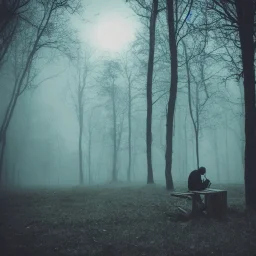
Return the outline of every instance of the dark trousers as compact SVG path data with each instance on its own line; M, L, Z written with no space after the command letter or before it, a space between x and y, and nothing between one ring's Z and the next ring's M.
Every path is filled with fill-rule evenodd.
M203 201L200 195L199 194L195 194L195 200L200 203L204 202Z
M198 209L201 209L199 210L204 211L206 208L206 206L201 197L199 194L196 194L195 197L196 204L198 205Z

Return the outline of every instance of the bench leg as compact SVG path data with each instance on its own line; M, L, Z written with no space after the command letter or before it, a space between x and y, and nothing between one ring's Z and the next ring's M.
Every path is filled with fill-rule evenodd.
M197 214L198 208L196 198L194 194L192 197L192 210L191 215L194 216Z
M227 210L227 192L225 191L226 192L211 194L207 195L207 197L206 202L207 202L206 206L207 214L212 217L219 217L219 218L225 215Z

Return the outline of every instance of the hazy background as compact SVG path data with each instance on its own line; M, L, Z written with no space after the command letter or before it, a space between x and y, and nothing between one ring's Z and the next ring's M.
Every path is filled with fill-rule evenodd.
M147 173L145 132L146 128L146 68L142 61L147 61L147 53L148 45L142 40L143 36L147 39L147 31L139 18L125 1L117 0L83 0L86 8L69 20L69 27L76 30L73 39L79 40L83 52L91 56L93 70L89 72L84 95L84 111L83 156L85 184L88 184L88 152L89 128L93 127L91 135L91 161L92 185L111 181L112 163L112 145L111 132L112 118L108 97L101 87L105 83L101 78L105 60L119 60L128 55L129 69L134 73L135 81L132 87L133 102L132 110L132 181L146 182ZM79 184L78 140L79 130L75 104L77 83L78 83L77 71L74 64L78 59L72 60L50 49L44 49L36 62L37 75L31 88L25 91L19 99L7 135L8 140L5 157L3 178L7 185L23 186L40 185L75 185ZM229 81L224 85L223 79L228 71L223 62L209 62L205 70L208 76L214 74L208 81L211 95L201 115L202 125L200 135L200 165L207 167L207 176L213 182L243 183L243 131L242 82ZM181 67L179 71L179 86L175 117L173 163L173 182L186 182L189 172L196 168L195 141L188 109L185 69ZM167 95L162 95L164 89L168 93L169 67L164 54L155 71L153 89L153 101L158 100L153 106L153 141L152 145L154 178L157 183L164 182L165 132ZM127 86L127 81L120 72L117 77L117 84L120 89L118 124L122 129L122 133L117 163L119 181L126 181L128 160ZM14 75L12 59L8 59L8 63L1 72L0 101L0 117L3 118L10 95L10 90ZM103 27L107 24L118 24L111 32L109 26Z

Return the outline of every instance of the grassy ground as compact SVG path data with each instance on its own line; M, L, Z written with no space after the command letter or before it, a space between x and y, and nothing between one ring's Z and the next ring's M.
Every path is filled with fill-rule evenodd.
M173 255L251 255L256 255L256 214L244 211L244 194L242 186L228 186L228 193L229 208L227 217L222 220L214 220L203 216L186 222L177 221L177 206L190 207L191 201L184 199L172 198L163 187L152 185L150 186L120 187L111 188L106 186L90 188L23 190L24 191L1 192L0 197L0 255L33 255L37 256L44 255L50 256L55 255L111 255L152 255L156 256ZM174 218L169 218L169 213Z

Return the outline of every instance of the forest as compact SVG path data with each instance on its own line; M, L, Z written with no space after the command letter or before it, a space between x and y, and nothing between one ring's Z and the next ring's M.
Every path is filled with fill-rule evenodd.
M256 100L255 90L256 0L27 0L0 0L0 208L0 230L10 239L0 249L7 255L17 255L18 250L42 255L75 255L251 255L256 246L252 241L256 236ZM230 231L225 231L225 223L216 223L210 219L208 223L186 224L189 231L195 225L200 226L198 236L191 238L192 244L184 242L187 238L169 219L172 232L166 230L166 221L158 217L163 213L174 211L179 199L170 199L170 191L187 190L187 182L190 172L202 166L206 167L206 175L214 187L228 190ZM64 226L70 231L70 251L63 244L59 247L48 242L43 253L41 246L31 248L32 234L40 234L50 227L58 230ZM76 233L84 220L89 226L87 248L80 245L74 237L82 237L84 233ZM140 235L134 233L136 220L145 239L140 242ZM105 218L112 219L98 234L92 225L103 227ZM204 248L195 249L205 235L209 236ZM217 232L216 224L223 233L213 244L212 236ZM162 236L169 236L174 245L161 241ZM236 254L230 238L231 232L237 244ZM80 216L82 207L88 214L86 221ZM32 232L27 235L20 228L21 223ZM127 239L137 248L121 244ZM27 238L18 242L17 231ZM40 238L35 244L44 244L46 238ZM7 228L14 223L15 234ZM160 228L153 242L152 233ZM133 235L129 234L128 225L132 225ZM120 231L108 231L119 225ZM60 234L51 234L57 242ZM20 209L21 215L15 215L16 209ZM181 240L177 239L175 231L180 234ZM103 235L108 232L112 233L107 238ZM137 216L132 215L141 207ZM143 231L147 225L148 235Z

